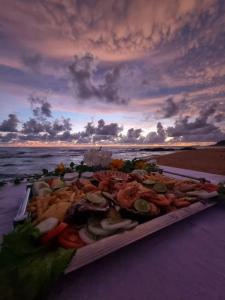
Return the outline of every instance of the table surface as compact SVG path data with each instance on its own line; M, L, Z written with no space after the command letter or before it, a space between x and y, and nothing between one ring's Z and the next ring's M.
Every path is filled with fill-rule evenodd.
M49 299L60 300L74 299L79 300L108 300L112 299L123 300L149 299L158 300L170 299L177 300L197 300L201 299L208 300L225 300L225 206L217 205L160 231L137 242L121 249L105 257L82 268L62 277L52 290ZM12 188L8 186L0 189L0 235L11 230L13 218L16 214L19 203L26 192L23 184ZM224 178L217 178L210 174L215 182ZM198 175L192 171L193 176ZM207 173L203 173L207 177Z

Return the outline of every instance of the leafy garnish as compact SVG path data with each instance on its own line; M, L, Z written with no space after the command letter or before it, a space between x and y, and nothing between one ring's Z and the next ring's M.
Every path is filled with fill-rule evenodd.
M28 300L44 299L47 295L48 290L64 271L73 256L75 251L72 249L67 250L62 248L58 248L47 246L40 246L38 243L39 231L33 227L29 222L19 226L11 233L4 237L2 247L0 254L0 282L1 300L10 300L19 299Z

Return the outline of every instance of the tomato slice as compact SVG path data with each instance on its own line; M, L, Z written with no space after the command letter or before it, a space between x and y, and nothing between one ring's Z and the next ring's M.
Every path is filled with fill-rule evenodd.
M205 191L209 192L213 192L218 190L218 186L214 184L210 183L205 183L205 185L204 183L202 187Z
M65 228L69 225L67 224L62 222L62 223L59 224L59 225L48 232L41 237L41 243L44 244L48 243L51 240L57 236L63 231L65 230Z
M77 231L77 230L72 227L68 227L59 235L58 240L59 245L65 248L70 248L77 249L83 247L85 244L81 239Z

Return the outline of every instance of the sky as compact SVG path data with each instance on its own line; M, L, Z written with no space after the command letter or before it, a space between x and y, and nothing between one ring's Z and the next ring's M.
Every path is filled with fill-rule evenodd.
M202 144L213 143L225 138L225 1L220 0L53 0L0 0L0 145L47 145L114 144L137 145Z

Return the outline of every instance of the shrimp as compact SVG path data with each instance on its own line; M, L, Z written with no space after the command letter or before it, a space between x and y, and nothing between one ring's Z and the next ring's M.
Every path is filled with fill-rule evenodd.
M91 192L98 191L98 189L95 185L91 184L86 184L88 185L84 185L84 188L83 186L82 191L87 192Z
M157 205L158 206L169 206L171 204L172 200L167 198L163 195L160 195L153 191L154 190L148 190L150 191L146 192L139 193L139 197L144 199Z
M174 200L174 205L178 208L186 207L190 205L191 203L183 198L178 199Z
M125 188L120 190L119 191L117 194L117 200L122 208L130 208L137 199L139 198L138 193L139 190L138 190L137 186L133 185L129 185Z

